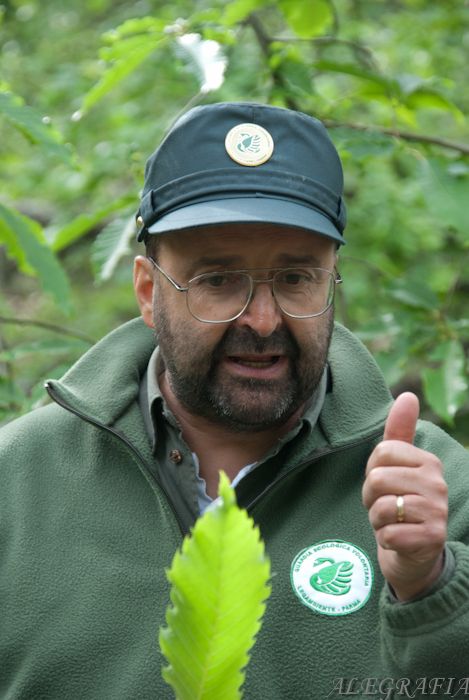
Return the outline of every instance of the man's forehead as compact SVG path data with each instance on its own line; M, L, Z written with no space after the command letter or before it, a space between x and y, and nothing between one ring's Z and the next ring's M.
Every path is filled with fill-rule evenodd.
M185 257L226 255L244 257L252 253L264 252L268 254L274 251L279 255L304 255L325 254L336 249L336 245L332 240L324 236L297 228L264 224L233 224L215 227L195 228L182 231L175 231L160 236L162 249L176 255Z

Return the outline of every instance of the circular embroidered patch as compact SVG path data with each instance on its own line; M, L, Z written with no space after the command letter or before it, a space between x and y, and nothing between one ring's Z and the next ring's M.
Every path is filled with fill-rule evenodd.
M249 166L258 166L269 160L272 155L274 148L274 143L272 137L268 131L259 125L250 123L243 123L232 128L227 134L225 140L225 147L228 154L234 161L242 165Z
M340 540L320 541L304 549L294 558L291 567L291 582L294 591L304 605L321 614L333 616L347 615L358 610L365 605L371 594L373 579L373 568L370 560L363 550L351 543Z

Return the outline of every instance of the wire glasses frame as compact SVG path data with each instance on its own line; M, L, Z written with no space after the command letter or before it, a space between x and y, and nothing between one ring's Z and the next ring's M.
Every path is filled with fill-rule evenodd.
M273 269L269 268L256 268L256 272L268 271L274 274L270 278L253 278L249 270L216 271L200 274L190 279L186 286L182 286L160 267L152 257L147 256L153 265L171 284L177 291L186 293L187 308L193 317L204 323L227 323L235 320L243 314L251 302L256 284L271 284L273 296L282 312L291 318L304 319L319 316L325 313L333 304L336 286L344 281L337 270L332 271L314 267ZM316 297L316 303L320 303L320 309L307 313L295 313L288 309L288 303L301 307L306 290L312 298L317 289L322 293ZM218 308L218 315L213 311Z

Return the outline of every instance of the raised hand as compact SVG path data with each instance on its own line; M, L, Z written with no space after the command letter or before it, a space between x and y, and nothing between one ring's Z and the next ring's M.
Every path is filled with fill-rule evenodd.
M405 601L421 594L435 582L442 569L444 547L446 542L448 509L447 500L447 486L443 476L442 464L435 455L414 446L413 442L419 413L419 401L413 393L403 393L395 401L390 411L386 422L383 441L374 449L368 461L362 495L364 505L368 509L370 522L375 532L381 571L399 599Z

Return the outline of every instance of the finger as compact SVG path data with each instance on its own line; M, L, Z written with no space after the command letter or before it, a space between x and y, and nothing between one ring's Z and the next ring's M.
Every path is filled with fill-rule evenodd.
M447 498L447 485L442 473L442 464L435 459L435 466L430 468L422 467L416 468L389 466L378 466L370 470L364 482L362 490L362 499L365 506L368 510L378 498L389 495L400 495L413 494L423 496L428 499L437 501Z
M402 467L392 466L378 466L370 471L363 485L362 491L364 504L368 509L379 498L388 495L398 496L413 493L420 495L428 495L432 490L432 485L433 481L419 479L415 469L410 468L406 466Z
M387 525L402 524L398 520L397 499L397 495L387 495L380 498L374 502L369 511L369 520L374 530L378 530ZM403 516L404 518L403 523L408 524L423 523L427 514L426 509L427 501L424 497L413 494L407 494L404 498Z
M385 426L384 435L384 440L398 440L412 444L414 440L417 422L419 415L419 402L417 396L410 392L405 392L397 397L388 415Z
M403 443L402 441L390 440L386 440L378 444L371 454L367 464L366 472L367 474L373 469L386 466L417 467L427 463L430 458L427 452L408 443Z
M444 547L447 535L446 523L443 521L436 521L432 522L426 521L422 523L406 523L390 524L375 531L376 541L383 549L389 550L393 550L401 555L413 555L416 561L423 560L431 558Z

